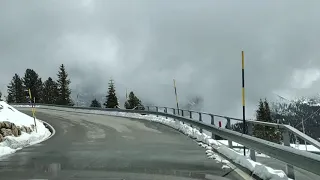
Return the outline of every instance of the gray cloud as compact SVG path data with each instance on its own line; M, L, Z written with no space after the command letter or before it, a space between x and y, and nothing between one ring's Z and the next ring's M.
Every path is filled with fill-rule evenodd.
M0 2L0 88L3 92L15 72L22 76L26 68L33 68L45 79L49 76L55 77L59 64L64 63L68 69L72 83L73 95L80 92L100 96L106 92L109 78L114 78L119 96L124 97L126 88L136 91L145 101L160 105L174 106L174 98L172 79L176 77L180 101L184 103L189 95L200 94L204 99L204 111L237 116L241 113L241 50L245 50L246 80L246 98L250 115L259 98L273 98L275 93L290 97L314 94L320 86L318 75L320 62L319 57L319 44L320 26L318 22L320 1L240 1L234 0L220 1L204 0L200 1L182 0L161 1L149 0L92 1L88 0L52 1L26 1L5 0Z

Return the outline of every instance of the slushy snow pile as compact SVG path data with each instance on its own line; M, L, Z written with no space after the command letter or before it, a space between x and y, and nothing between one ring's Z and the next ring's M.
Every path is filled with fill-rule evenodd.
M205 134L200 132L199 130L181 122L173 120L172 118L158 117L154 115L143 115L136 113L111 112L103 112L99 111L89 110L90 112L94 111L94 113L101 114L101 113L116 116L128 117L149 120L163 124L171 127L182 132L188 136L194 138L198 141L200 146L206 148L206 153L208 156L208 158L216 159L224 164L230 163L226 160L224 160L214 153L212 149L214 149L218 152L227 157L234 162L248 169L256 175L262 179L275 180L289 180L286 174L281 170L275 170L260 163L252 161L250 158L246 157L239 153L231 149L219 142L213 139L209 136ZM223 167L226 168L225 164Z
M286 174L281 170L275 170L260 163L252 161L250 158L246 157L239 153L229 148L222 143L213 139L205 133L201 133L198 129L192 127L179 121L175 121L173 118L158 117L154 115L142 115L138 113L132 113L116 112L93 110L83 110L85 109L79 110L78 108L77 112L89 113L96 114L101 114L131 118L134 118L147 120L160 123L171 127L185 134L186 135L195 139L199 142L199 145L206 149L206 153L209 158L214 159L224 164L223 168L227 168L229 161L225 160L218 155L214 153L213 149L226 157L236 163L250 170L254 174L262 179L273 180L289 180ZM74 110L65 110L66 111L74 112Z
M37 131L38 132L34 131L29 134L21 131L21 135L17 137L11 136L6 136L4 141L0 143L0 157L9 154L13 153L22 148L31 145L38 143L48 138L51 134L49 130L45 127L41 121L37 120L36 119ZM6 121L13 123L17 126L23 126L30 127L34 124L34 119L31 117L25 114L20 112L13 107L9 105L5 102L4 101L0 101L0 120L1 122Z

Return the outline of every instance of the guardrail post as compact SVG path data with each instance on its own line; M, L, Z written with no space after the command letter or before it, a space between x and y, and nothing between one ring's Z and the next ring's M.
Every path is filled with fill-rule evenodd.
M199 113L199 121L202 122L202 115L199 111L198 115ZM201 134L203 130L201 129L203 128L200 128L200 132Z
M164 107L164 111L167 115L167 107ZM168 118L166 115L166 120Z
M156 112L158 112L158 107L156 105ZM159 116L157 115L156 115L157 117Z
M191 120L192 118L192 113L193 112L189 111L189 115L191 116L189 116Z
M231 122L229 117L226 118L227 120L226 128L228 129L231 129ZM230 140L228 140L228 144L229 148L232 148L232 141Z
M247 123L248 125L248 135L252 136L253 132L253 128L252 130L253 126L252 123ZM255 150L251 149L250 150L250 156L251 160L256 161L255 152Z
M181 116L184 117L184 110L181 109ZM182 120L182 124L186 124L183 122Z
M289 146L290 148L290 140L289 131L286 129L284 129L283 133L282 131L283 141L285 146ZM292 165L288 164L286 166L286 173L289 178L294 179L295 179L294 171L294 167Z
M211 125L215 126L213 125L215 125L214 122L214 117L211 113L210 115L211 119ZM212 131L212 136L211 134L212 139L216 139L215 135Z

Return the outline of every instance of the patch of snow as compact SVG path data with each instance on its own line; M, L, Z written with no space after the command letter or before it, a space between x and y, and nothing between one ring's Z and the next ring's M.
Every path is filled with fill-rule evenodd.
M107 111L87 110L83 110L91 113L104 114L108 115L125 117L143 119L164 124L184 133L184 134L195 139L199 142L201 142L200 146L207 149L206 152L209 158L226 164L230 161L224 160L212 151L212 147L214 149L234 162L248 169L252 172L258 176L263 179L274 180L290 180L282 170L275 170L260 163L255 162L239 153L223 145L226 142L219 142L211 138L211 136L201 132L195 128L193 128L187 124L173 119L154 115L142 115L138 113L111 112ZM233 145L241 145L236 143Z
M222 169L229 169L230 167L226 165L224 165L223 164Z
M175 120L171 118L167 118L159 116L153 115L142 115L138 113L131 113L117 112L94 110L76 110L87 113L101 114L131 118L134 118L147 120L160 123L171 127L198 141L198 145L206 149L207 154L209 159L214 159L218 162L221 162L227 164L230 162L223 159L211 150L213 149L226 157L236 163L248 169L252 172L258 176L263 179L274 180L290 180L282 170L275 170L260 163L252 161L249 157L242 156L242 153L237 152L225 146L225 142L219 142L213 139L208 135L204 133L200 133L200 131L195 128L193 128L187 124ZM239 145L238 143L233 145Z
M290 146L296 149L302 150L306 151L307 150L307 151L320 152L320 150L312 145L307 145L307 149L306 149L306 145L304 144L298 144L300 145L294 144L290 144Z
M228 163L228 161L224 160L213 152L209 147L211 147L231 160L235 163L239 164L244 167L248 169L252 172L258 176L263 179L274 180L289 180L286 174L281 170L275 170L260 163L252 161L250 158L246 157L239 153L227 147L221 143L213 139L209 136L190 126L189 125L173 119L172 118L158 117L154 115L143 115L135 113L110 112L103 112L110 115L136 118L149 120L167 125L176 129L191 137L196 139L198 141L203 143L199 145L207 149L206 152L209 158L220 160L220 162ZM239 145L238 143L234 145Z
M30 107L31 108L33 106L29 105L11 105L14 107L19 107L23 108L26 107ZM40 105L36 105L35 107L38 108L36 107L40 107Z
M50 136L50 132L44 125L40 120L36 119L37 131L34 131L29 134L21 131L21 135L17 137L11 136L7 136L4 141L0 143L0 157L9 154L13 153L22 148L28 146L39 143L46 139ZM15 124L17 126L22 126L31 127L31 125L34 125L34 119L26 114L22 113L13 107L9 105L5 102L4 101L0 101L0 106L3 108L0 108L0 121L8 121Z

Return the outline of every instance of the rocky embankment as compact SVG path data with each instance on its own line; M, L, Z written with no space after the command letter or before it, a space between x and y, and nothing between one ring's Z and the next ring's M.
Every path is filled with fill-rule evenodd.
M21 132L24 132L30 134L34 129L34 125L31 125L31 129L30 127L22 126L17 126L13 123L6 121L2 121L4 122L0 122L0 142L4 141L5 137L8 136L13 136L17 137L21 135Z

